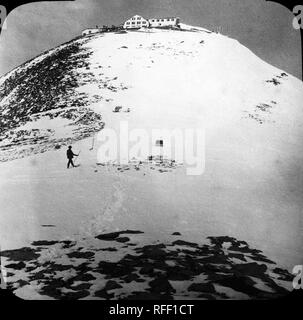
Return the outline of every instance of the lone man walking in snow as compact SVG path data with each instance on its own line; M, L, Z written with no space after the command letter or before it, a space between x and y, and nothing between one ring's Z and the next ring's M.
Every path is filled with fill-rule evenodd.
M70 165L70 164L74 167L75 167L72 159L73 159L74 156L78 156L78 155L73 153L72 148L73 147L69 146L67 151L66 154L68 159L67 168L68 169Z

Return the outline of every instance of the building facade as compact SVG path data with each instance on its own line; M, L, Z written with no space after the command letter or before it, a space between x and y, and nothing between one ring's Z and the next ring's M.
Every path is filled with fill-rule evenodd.
M125 22L123 26L124 29L137 29L143 27L172 27L177 26L180 22L180 18L176 17L155 18L147 19L139 15L135 15L126 21Z
M149 25L149 24L148 20L138 15L136 15L126 21L125 22L123 26L124 29L137 29L143 27L148 27Z
M164 18L156 18L148 19L149 25L151 27L162 27L177 26L180 22L180 18L176 17L168 17Z

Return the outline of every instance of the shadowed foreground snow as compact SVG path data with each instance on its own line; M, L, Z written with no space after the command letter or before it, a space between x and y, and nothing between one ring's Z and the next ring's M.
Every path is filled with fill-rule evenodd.
M34 241L31 246L9 251L3 251L1 255L7 258L6 264L8 289L14 290L19 297L41 299L53 298L60 299L193 299L267 299L285 296L290 291L293 276L286 271L278 267L258 250L250 248L247 243L227 236L217 237L209 237L200 243L194 243L182 240L182 233L176 232L167 237L167 242L154 241L141 231L124 230L123 231L98 235L94 238L86 238L79 241Z

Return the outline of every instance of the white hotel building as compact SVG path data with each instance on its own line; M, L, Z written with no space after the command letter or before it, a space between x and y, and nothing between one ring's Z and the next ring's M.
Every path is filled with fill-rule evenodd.
M180 22L180 18L176 17L157 18L145 19L144 17L137 15L136 15L131 18L126 21L125 20L124 26L123 24L124 29L134 29L144 27L160 27L177 26Z

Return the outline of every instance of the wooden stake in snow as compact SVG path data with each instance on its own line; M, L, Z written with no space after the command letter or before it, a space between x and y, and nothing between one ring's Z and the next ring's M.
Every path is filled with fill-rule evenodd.
M94 142L95 136L93 136L92 143L92 147L88 150L92 151L94 147Z
M158 156L161 163L163 160L163 141L162 139L160 140L156 140L156 143L155 143L158 148L157 156Z

